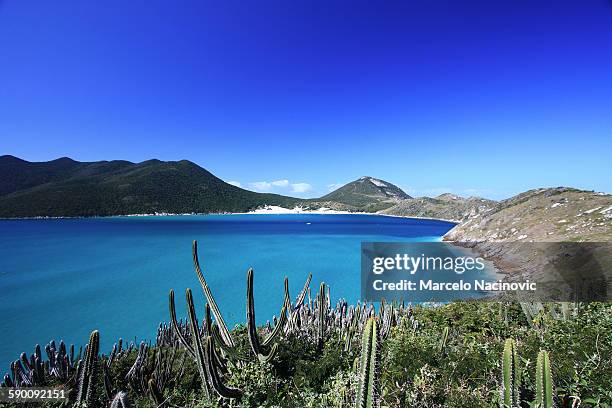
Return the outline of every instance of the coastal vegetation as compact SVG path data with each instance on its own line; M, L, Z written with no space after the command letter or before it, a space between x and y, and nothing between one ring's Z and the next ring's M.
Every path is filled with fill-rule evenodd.
M245 212L267 204L292 208L300 200L275 194L256 193L230 185L194 163L186 160L172 161L149 160L139 163L124 161L79 162L68 158L62 158L47 162L28 162L12 156L0 156L0 217L6 218L27 217L69 217L164 213Z
M442 305L408 305L393 303L348 305L343 299L332 305L330 288L322 283L314 294L310 288L310 276L292 297L289 281L285 279L284 296L278 315L262 327L257 327L253 282L256 276L253 270L247 271L245 304L246 324L228 328L200 266L194 241L193 256L195 269L206 300L204 311L195 311L192 289L186 289L187 319L177 319L174 290L169 292L169 323L160 325L154 342L137 344L118 341L108 354L99 354L100 332L93 331L87 345L75 353L75 347L52 341L44 347L36 346L32 355L24 353L14 362L2 385L6 387L62 386L70 393L68 406L93 407L223 407L553 407L612 407L612 303L546 303L455 302ZM50 402L45 406L63 406Z

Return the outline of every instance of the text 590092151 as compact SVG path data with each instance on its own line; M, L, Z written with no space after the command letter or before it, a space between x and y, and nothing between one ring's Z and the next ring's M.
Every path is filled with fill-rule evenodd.
M68 391L62 388L39 387L23 388L10 388L2 387L0 390L0 402L30 402L53 401L64 401L68 400Z

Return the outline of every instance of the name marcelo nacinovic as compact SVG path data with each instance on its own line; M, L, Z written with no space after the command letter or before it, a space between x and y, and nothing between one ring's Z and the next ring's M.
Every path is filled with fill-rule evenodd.
M397 253L392 256L378 256L371 258L371 273L375 275L375 279L368 279L371 283L371 289L378 292L383 291L422 291L439 292L443 291L484 292L517 291L536 291L536 283L528 280L521 282L505 282L497 280L486 279L486 265L484 259L480 257L464 256L427 256L423 254L412 256L406 253ZM467 272L472 272L480 278L471 280L465 279L457 279L457 275L462 275ZM419 278L415 280L411 279L419 271ZM449 278L448 272L454 272ZM406 274L408 278L401 278Z

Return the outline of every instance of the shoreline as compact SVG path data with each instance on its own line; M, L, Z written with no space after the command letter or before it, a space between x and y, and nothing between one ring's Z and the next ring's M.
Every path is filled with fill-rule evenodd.
M346 215L359 215L380 216L402 218L428 220L447 222L459 225L461 221L438 218L413 216L407 216L388 214L377 212L364 212L340 210L335 210L324 207L313 210L296 207L292 209L276 206L265 206L265 207L246 212L220 212L198 213L169 213L163 212L108 215L76 216L42 216L20 217L0 217L0 221L39 220L81 219L96 218L138 217L164 217L187 216L226 215L261 215L306 214L335 215L341 214Z

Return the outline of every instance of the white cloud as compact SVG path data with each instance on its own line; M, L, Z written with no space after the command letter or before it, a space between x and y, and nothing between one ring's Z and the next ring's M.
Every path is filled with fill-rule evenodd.
M272 183L264 181L260 181L258 182L252 182L247 184L247 188L258 192L270 192L274 189Z
M293 183L295 184L291 184L291 192L294 193L304 193L312 190L312 186L310 184L306 183Z
M289 182L287 179L282 179L284 180L279 180L271 182L271 185L278 187L285 187L289 186L290 183Z
M253 191L264 193L291 194L295 194L299 195L313 191L313 187L311 184L303 182L292 183L287 179L280 179L272 181L260 181L244 183L244 184L237 181L230 181L227 183Z

